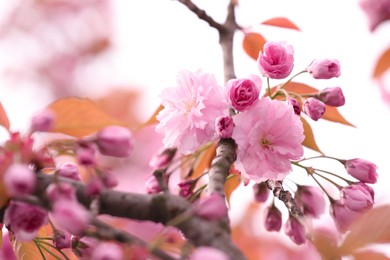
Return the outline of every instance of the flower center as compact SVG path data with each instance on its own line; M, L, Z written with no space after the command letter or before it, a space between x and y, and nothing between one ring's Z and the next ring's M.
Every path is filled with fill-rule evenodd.
M271 142L266 139L265 140L264 138L260 140L260 144L265 148L269 148L269 147L271 144Z

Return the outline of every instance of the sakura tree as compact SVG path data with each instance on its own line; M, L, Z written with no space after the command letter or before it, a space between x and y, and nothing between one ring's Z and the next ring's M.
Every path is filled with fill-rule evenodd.
M219 23L190 0L178 0L177 4L182 5L218 32L223 58L225 82L219 82L214 75L201 69L194 71L184 70L178 71L176 85L165 88L160 95L162 104L146 122L132 124L116 117L104 110L99 103L87 98L67 96L62 73L72 74L73 69L62 71L60 75L49 73L53 86L60 82L60 90L55 88L56 98L45 108L36 112L29 122L27 131L13 131L5 107L0 105L0 124L7 133L7 139L0 149L0 216L2 227L1 259L216 259L268 259L258 250L279 250L273 246L266 248L256 244L259 240L244 228L255 229L248 223L238 227L232 224L232 195L239 187L250 191L253 196L244 221L251 222L260 211L266 238L278 232L296 246L290 252L306 259L340 259L345 256L361 259L372 257L387 260L386 256L367 247L372 243L384 244L389 242L388 231L382 229L389 226L390 209L387 205L376 207L374 185L378 181L377 165L364 157L341 158L323 153L317 144L312 126L321 120L354 127L338 110L347 102L342 87L332 85L332 80L343 76L340 61L333 57L315 57L302 68L295 68L295 60L299 57L289 40L281 41L266 40L262 34L243 27L236 21L236 11L239 1L233 0L228 3L225 23ZM237 32L244 33L243 49L256 64L259 73L236 77L233 50L234 37ZM369 27L373 30L389 18L389 1L366 0L361 5L371 18ZM43 8L64 8L77 13L86 7L72 1L59 1L55 3L43 3ZM279 17L262 22L267 25L295 30L300 30L291 20ZM330 86L321 89L305 83L303 76L310 77L311 82L328 81ZM326 230L317 227L316 222L328 217L328 225L334 227ZM85 1L93 6L105 2ZM368 2L379 6L372 9ZM296 179L292 172L301 174ZM140 165L147 161L147 168Z

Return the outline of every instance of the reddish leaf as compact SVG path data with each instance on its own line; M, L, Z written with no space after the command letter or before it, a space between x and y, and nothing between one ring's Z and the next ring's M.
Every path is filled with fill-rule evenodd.
M352 253L356 250L366 246L370 244L377 243L390 243L390 205L384 205L372 209L366 213L364 215L351 225L351 231L347 235L343 243L341 244L340 249L345 256Z
M94 102L88 99L77 98L71 97L73 98L65 98L55 101L49 105L49 108L56 113L56 118L55 125L52 131L62 133L76 137L82 137L93 133L106 126L113 125L119 125L126 126L126 124L114 118L104 111Z
M313 132L311 127L307 121L302 117L300 117L304 130L305 139L304 140L302 144L306 147L313 150L323 154L323 153L319 148L315 140Z
M245 51L252 59L257 60L259 53L263 48L263 47L266 42L265 38L260 34L256 33L246 33L243 40L243 47Z
M192 174L191 175L192 178L196 178L203 174L208 168L210 168L212 160L215 158L216 154L216 145L218 144L213 144L200 154L194 167L194 170Z
M241 179L239 175L237 174L233 174L226 182L224 188L225 195L228 203L230 206L230 199L233 192L238 188L241 183Z
M389 257L382 253L369 250L365 251L364 251L353 254L353 259L356 260L389 260Z
M156 117L159 113L164 108L163 105L160 105L155 111L151 117L145 122L138 127L139 128L145 127L150 125L157 124L159 122L156 118Z
M267 25L280 27L284 28L297 30L300 31L300 29L293 23L288 19L284 17L274 17L276 18L272 18L263 22L262 23L262 24Z
M311 235L312 235L312 242L313 244L321 255L323 260L324 259L337 259L339 258L339 254L337 246L337 234L333 233L329 230L325 229L314 229Z
M3 107L1 103L0 104L0 125L7 129L8 131L10 127L10 123L6 112Z
M373 76L374 78L378 78L379 77L390 68L390 48L383 53L382 53L377 62L374 69Z

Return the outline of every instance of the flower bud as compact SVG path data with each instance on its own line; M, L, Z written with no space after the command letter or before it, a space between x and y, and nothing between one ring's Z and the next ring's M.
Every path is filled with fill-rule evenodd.
M271 232L272 231L276 231L276 232L280 231L282 224L282 214L280 210L273 204L273 205L267 208L265 212L266 213L265 222L264 222L266 230Z
M324 103L316 98L310 97L305 102L303 106L304 106L304 111L312 120L317 121L318 121L318 119L322 117L326 110L326 107Z
M4 173L3 178L4 184L7 190L7 192L10 196L21 197L31 193L35 189L36 183L36 176L32 169L31 169L25 164L17 163L10 165Z
M374 192L372 188L368 186L363 183L360 183L352 185L342 188L341 192L341 196L343 199L344 205L350 210L361 213L366 211L372 208L374 203Z
M214 260L228 260L229 258L224 252L218 249L212 247L202 246L197 248L196 248L189 258L191 260L203 260L207 259Z
M154 175L152 175L146 180L145 184L146 192L149 194L156 194L161 192L162 191L158 181Z
M295 195L295 199L298 205L302 208L305 215L317 218L322 214L324 213L325 209L326 203L323 192L320 188L313 186L299 186L297 191Z
M91 197L98 196L105 187L101 179L97 177L96 177L89 179L86 185L86 192L87 196L93 196Z
M345 98L343 94L342 89L339 87L329 87L320 91L318 95L316 97L321 101L327 105L336 107L343 106L345 103Z
M71 237L69 233L56 229L53 233L53 243L56 248L60 250L62 249L71 248Z
M119 157L123 158L129 156L133 148L133 138L132 134L129 129L119 126L109 126L104 128L97 133L96 143L100 152L104 155L108 156Z
M110 172L106 172L102 177L101 175L102 182L105 188L111 189L117 186L118 184L118 180L116 176L112 173Z
M301 111L301 104L294 98L289 98L288 101L290 105L292 105L294 112L296 115L300 115Z
M215 126L216 132L219 138L231 138L235 126L233 121L232 117L228 116L221 116L217 118L215 122Z
M207 197L204 201L200 203L196 209L196 215L204 219L211 220L217 220L227 216L227 208L226 203L223 197L217 193L213 193Z
M178 185L180 189L179 195L186 198L187 197L191 195L195 186L197 182L197 179L188 179L179 183Z
M91 220L91 216L88 210L83 206L76 201L62 200L54 202L51 213L51 216L54 221L61 229L69 232L74 235L80 235L88 226Z
M45 132L49 131L53 128L55 120L55 114L52 110L48 109L44 109L32 117L30 125L30 128L32 132Z
M148 165L154 169L163 169L168 167L171 162L177 151L177 149L175 148L168 148L161 151L157 153L159 154L154 155Z
M351 225L361 214L358 213L353 211L349 210L346 206L341 200L337 200L331 204L330 211L332 217L338 230L341 232L345 232L349 229Z
M289 76L294 66L294 51L293 47L285 42L266 42L263 48L263 52L260 52L257 61L259 70L263 76L268 77L274 79L283 79Z
M232 79L227 82L226 86L227 92L227 96L228 94L227 100L230 106L236 110L241 112L246 110L252 106L259 98L260 90L261 92L262 83L261 79L256 75L251 75L246 79Z
M91 259L98 260L123 260L123 252L120 246L117 245L112 243L105 242L96 246L92 252Z
M76 193L75 189L71 184L63 182L64 183L53 183L48 186L46 190L46 192L48 199L52 202L53 202L64 199L65 200L74 201L76 198Z
M266 202L269 196L270 192L270 190L265 182L261 182L253 185L253 189L255 201L259 202L260 203Z
M373 184L377 182L378 175L376 171L377 167L375 164L369 161L362 159L356 158L354 159L353 159L341 161L343 163L346 170L351 176L363 182Z
M94 238L90 237L82 237L80 238L76 236L73 236L71 240L72 247L71 248L73 253L81 260L87 260L92 259L91 257L93 252L98 245L99 245L99 241Z
M58 167L57 172L58 176L71 179L76 181L80 181L81 179L79 169L77 165L75 163L67 162L68 163L64 163Z
M285 225L285 232L286 234L295 244L300 245L304 244L306 241L306 233L305 228L296 218L291 215L290 215Z
M76 152L76 157L78 162L82 165L86 166L90 166L95 164L95 151L94 147L90 146L85 146L78 148L78 150Z
M341 73L340 68L340 64L338 60L332 59L317 59L312 61L312 63L308 66L307 71L316 79L329 79L335 77L339 77Z

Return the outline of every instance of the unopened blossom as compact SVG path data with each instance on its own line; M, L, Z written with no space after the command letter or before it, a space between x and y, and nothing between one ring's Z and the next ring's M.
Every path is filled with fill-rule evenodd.
M105 188L111 189L117 186L118 184L118 180L116 176L111 172L107 172L103 174L100 177Z
M79 169L77 164L71 162L67 162L62 164L57 168L57 174L62 177L71 179L76 181L80 181L81 179Z
M215 124L215 129L217 134L219 138L231 138L232 134L233 134L234 126L235 126L233 121L232 117L228 116L221 116L217 118Z
M249 75L248 78L238 79L232 79L227 82L226 87L227 100L230 106L234 109L240 112L247 110L251 106L258 100L262 85L261 79L256 75Z
M6 209L3 222L5 226L8 226L12 231L18 241L29 241L33 240L36 236L38 231L43 225L47 224L48 219L48 215L46 210L40 207L22 202L16 202L12 201Z
M80 165L86 166L90 166L95 164L95 148L91 146L85 146L78 148L76 152L76 158Z
M365 13L367 17L369 26L369 30L372 32L376 30L380 24L381 24L386 21L390 20L390 1L388 0L361 0L359 3L360 6Z
M212 260L228 260L229 258L226 254L226 253L218 249L212 247L202 246L197 248L196 248L192 254L190 256L189 260L203 260L207 259Z
M242 165L244 171L242 172L245 177L255 181L264 181L268 179L283 179L292 169L290 160L298 160L303 154L303 150L302 143L304 139L303 128L300 118L296 116L292 108L287 102L270 99L266 97L257 102L252 108L244 113L240 113L233 118L236 126L233 134L233 138L236 142L238 146L237 154L238 160Z
M35 189L36 183L36 176L34 172L28 165L19 163L15 163L10 165L4 173L3 177L3 181L7 191L8 195L12 196L21 197L31 193Z
M105 243L101 243L94 248L91 255L91 259L96 260L123 260L123 251L119 245L113 243L103 242Z
M147 193L150 194L156 194L162 191L160 185L158 181L154 175L152 175L146 180L145 184L145 188Z
M286 235L297 245L301 245L305 243L307 239L306 237L306 233L305 228L300 221L291 215L290 215L286 222L284 227Z
M57 183L53 183L49 185L46 189L46 194L48 198L51 202L53 202L64 199L67 200L72 201L76 199L76 193L75 189L71 184L64 182L61 182Z
M317 121L322 117L326 110L326 104L316 98L312 97L310 97L303 103L304 111L312 120Z
M102 155L124 158L129 156L133 149L133 136L130 130L126 127L118 126L112 125L114 126L108 126L104 128L97 133L96 139L96 143L99 150Z
M54 202L50 216L58 226L61 229L69 232L74 235L80 235L88 226L90 222L91 218L90 212L82 205L76 201L62 200Z
M339 87L329 87L320 91L316 96L317 100L318 99L327 105L336 107L343 106L345 103L345 98L341 88Z
M253 185L253 189L255 201L258 202L262 203L267 201L268 198L270 193L270 190L265 182L261 182Z
M363 183L357 183L359 184L355 184L344 187L341 191L341 195L344 200L343 201L345 206L350 210L357 212L364 212L373 207L374 201L374 192L372 188Z
M294 98L290 98L289 97L288 102L293 108L294 112L296 115L300 115L302 108L301 109L301 104Z
M195 72L181 71L178 76L177 81L177 86L165 89L161 94L163 109L156 117L159 122L155 131L164 135L163 142L165 148L172 148L177 147L179 152L186 154L194 152L200 146L212 140L216 139L215 126L215 119L220 116L228 114L228 107L224 100L221 87L218 86L214 75L204 73L200 71Z
M49 131L54 127L55 119L56 115L55 114L52 110L48 109L45 109L33 115L30 124L30 128L32 132L45 132Z
M329 79L335 77L339 77L341 73L340 68L340 64L338 60L334 59L317 59L312 61L312 63L308 66L307 70L313 78L318 79Z
M264 225L266 230L269 231L276 231L276 232L280 231L282 224L282 214L280 210L273 204L265 210L265 218Z
M196 215L197 215L202 218L209 220L215 220L220 219L226 216L227 216L227 208L226 203L223 197L217 193L212 193L212 194L208 196L205 200L200 203L196 209Z
M61 250L62 249L71 248L71 235L67 232L62 231L57 229L53 233L52 240L53 238L53 243L56 248Z
M148 165L154 169L162 169L167 168L176 154L177 149L175 148L172 148L168 149L164 149L153 156Z
M91 257L95 249L100 243L99 241L94 238L90 237L83 237L73 236L71 239L71 249L74 254L81 260L89 260L93 259Z
M102 180L98 177L94 177L90 179L89 179L87 183L86 184L86 192L87 196L91 196L92 197L100 195L100 194L105 188L105 186Z
M294 66L294 50L292 46L285 42L272 42L270 41L265 43L264 47L262 52L260 52L257 60L259 70L263 76L268 77L274 79L283 79L289 76Z
M378 167L373 163L369 161L363 159L357 158L353 159L345 160L342 161L346 170L351 176L363 182L373 184L377 182L378 175L376 171Z
M299 206L302 208L304 215L309 216L316 218L317 218L325 212L326 202L324 196L324 194L322 190L316 186L300 186L295 194L295 199Z
M197 179L186 179L178 184L179 188L180 188L179 195L183 197L187 197L193 193L193 190L197 182Z
M341 200L337 200L331 204L330 211L332 217L337 228L340 232L346 232L350 227L353 222L360 216L361 216L361 213L356 212L349 209L346 206Z

